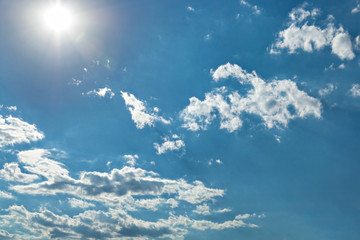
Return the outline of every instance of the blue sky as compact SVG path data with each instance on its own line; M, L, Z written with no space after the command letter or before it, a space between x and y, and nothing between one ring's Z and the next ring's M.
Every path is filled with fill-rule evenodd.
M226 1L204 0L193 1L137 0L12 1L2 0L0 4L0 179L0 239L267 239L271 240L302 239L358 239L360 218L359 162L360 122L360 2L355 0L337 1ZM54 8L62 11L47 13Z

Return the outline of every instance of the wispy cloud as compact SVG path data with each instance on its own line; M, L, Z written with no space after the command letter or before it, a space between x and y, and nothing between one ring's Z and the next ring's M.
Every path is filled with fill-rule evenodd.
M194 12L195 10L193 7L189 6L187 8L188 11Z
M251 9L253 14L256 15L260 15L261 13L261 11L257 5L253 5L248 2L244 0L240 0L240 4L247 7Z
M29 143L34 141L38 141L44 138L44 136L42 132L38 130L34 124L30 124L18 118L10 116L4 117L0 114L0 148L8 145L12 145L22 143Z
M11 199L15 198L14 197L11 193L2 191L0 191L0 198Z
M31 174L23 173L19 167L20 166L16 163L5 163L3 167L4 168L0 170L0 179L2 179L7 181L18 182L27 183L32 182L35 180L39 179L39 176L35 174Z
M322 89L319 90L319 94L320 96L324 96L328 95L333 92L336 88L336 86L334 84L330 83L328 83L326 87Z
M68 202L71 207L74 208L86 208L95 207L95 204L87 202L87 201L82 200L74 198L68 198Z
M133 94L121 91L121 93L126 105L131 114L132 119L135 123L137 128L141 129L145 127L146 125L150 126L154 126L155 122L159 121L165 124L170 124L171 121L163 118L164 117L159 116L150 109L146 107L146 104L140 100L137 99Z

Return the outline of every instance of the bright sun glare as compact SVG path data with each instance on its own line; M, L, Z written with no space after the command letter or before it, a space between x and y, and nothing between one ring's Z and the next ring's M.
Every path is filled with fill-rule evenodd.
M69 30L73 22L73 19L71 14L69 10L65 8L64 8L58 4L54 5L56 6L49 7L49 8L45 10L44 16L44 20L47 27L52 30L58 33L64 31Z

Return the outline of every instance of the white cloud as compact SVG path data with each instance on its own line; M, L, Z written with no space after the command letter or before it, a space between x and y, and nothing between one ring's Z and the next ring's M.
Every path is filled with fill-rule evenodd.
M20 143L29 143L33 141L37 141L43 139L44 137L43 133L38 130L34 124L30 124L25 122L18 118L10 116L4 117L0 114L0 148L8 145L12 145Z
M74 198L68 198L68 202L72 208L87 208L94 207L96 206L92 203L89 203L89 202Z
M15 106L10 106L5 108L8 110L13 111L17 111L17 107Z
M353 84L351 89L350 90L351 95L354 97L360 97L360 85L358 84Z
M68 172L64 167L63 169L63 164L57 161L48 158L57 151L55 150L52 151L43 149L36 149L32 150L24 151L19 152L17 156L18 156L19 162L25 165L23 168L30 172L37 175L42 176L52 181L56 181L61 180L61 181L69 179Z
M358 13L360 12L360 4L357 4L357 6L351 10L352 15L353 14Z
M189 183L182 179L174 180L162 178L156 173L139 168L127 167L120 169L112 169L111 173L101 172L82 172L79 178L75 179L69 176L68 172L61 163L51 159L55 155L59 156L55 150L36 149L18 153L19 161L28 171L43 177L40 182L15 185L11 185L10 189L21 194L39 194L45 196L60 194L66 194L73 197L68 198L68 204L73 208L84 209L97 206L91 201L103 204L102 210L86 210L76 215L60 215L42 207L38 212L32 212L21 206L14 205L0 212L0 227L2 236L14 236L14 238L41 239L60 238L83 239L107 239L111 238L136 239L160 238L183 239L190 229L202 231L210 229L215 230L243 227L257 227L256 224L247 222L251 218L255 218L256 214L249 214L237 215L234 219L219 223L206 220L192 219L186 216L176 214L178 206L183 203L197 205L195 213L208 215L207 208L210 213L219 213L231 211L227 209L210 211L207 202L215 203L215 198L224 196L224 190L205 187L203 183L199 181ZM165 210L169 217L148 221L133 217L128 212L144 210L156 211L161 208L170 208L170 212ZM0 192L0 196L13 197L11 193Z
M220 126L221 129L227 129L230 133L236 130L242 126L242 122L238 115L234 112L232 110L230 105L223 96L226 92L226 88L219 88L210 93L206 93L204 101L201 101L195 97L190 98L190 104L181 112L180 116L184 121L183 127L188 129L192 131L206 130L208 126L216 116L215 111L216 110L218 111L221 119Z
M256 15L260 15L261 13L261 11L257 5L253 5L248 2L244 0L240 0L240 4L249 8L253 10L253 14Z
M83 81L73 78L72 79L72 80L69 84L73 85L78 86L83 83L81 82Z
M127 164L131 166L135 166L136 162L136 160L140 157L136 154L134 155L124 155L123 157L127 162Z
M179 139L179 136L175 135L171 136L173 137L166 137L162 138L164 142L161 145L157 143L154 143L154 147L156 150L156 152L158 155L166 153L168 151L177 151L185 147L185 144L183 140Z
M170 124L170 120L167 120L150 111L143 102L137 99L133 94L121 91L121 93L126 105L131 114L132 119L135 123L137 128L141 129L145 127L146 125L150 126L154 126L155 121L159 121L165 124Z
M332 53L336 54L341 60L347 59L351 60L352 59L355 57L355 54L353 53L351 40L349 34L344 32L339 32L332 40Z
M334 84L330 83L329 84L328 82L327 87L324 88L319 90L319 95L324 96L328 95L333 92L336 88Z
M11 193L2 191L0 191L0 198L11 199L15 198L14 197Z
M218 213L222 213L231 212L232 210L227 208L223 208L223 209L214 210L213 212Z
M355 47L356 49L360 49L360 35L358 35L355 39Z
M325 67L324 71L334 71L335 70L334 65L334 63L332 63L327 67Z
M237 215L234 219L219 223L206 220L198 220L192 219L187 216L170 214L169 218L164 218L153 221L147 221L135 218L130 215L121 208L110 208L106 211L96 210L87 210L72 217L65 215L58 215L45 208L40 209L38 212L31 212L22 206L14 205L6 209L5 213L0 215L0 227L6 230L2 230L1 234L10 236L15 227L17 234L27 235L27 239L45 239L56 238L87 239L147 239L160 238L183 239L190 229L204 231L209 229L214 230L220 230L232 228L247 227L259 227L255 224L245 222L252 218L256 218L257 214L249 214Z
M247 96L242 96L237 92L227 93L226 87L218 88L209 93L205 93L205 99L202 101L194 97L190 98L190 104L181 112L180 116L184 122L183 127L193 131L204 130L218 115L220 119L220 129L225 129L232 132L238 129L242 126L242 122L241 118L242 113L247 113L257 115L261 117L268 128L286 126L290 120L297 118L304 118L308 116L313 116L317 118L321 118L321 105L320 101L299 90L295 83L290 80L274 80L268 83L256 75L255 71L248 73L236 64L234 65L228 63L221 66L215 71L211 70L214 80L218 81L222 78L234 77L242 84L250 84L253 88L247 92Z
M205 203L201 205L197 205L195 210L192 211L195 213L201 215L210 215L210 207Z
M188 11L194 12L195 10L193 7L189 6L187 8Z
M346 67L344 63L343 63L339 65L338 68L339 69L345 69L345 67Z
M208 163L208 165L211 165L209 166L213 165L214 162L218 164L223 164L223 162L219 159L213 160L215 159L210 159Z
M27 183L32 182L35 180L39 179L39 176L34 174L27 174L22 172L17 163L5 163L3 169L0 170L0 178L5 180L8 181L20 182Z
M287 28L279 32L275 42L270 49L270 54L279 54L281 49L287 49L290 54L294 54L299 49L308 52L318 51L328 46L332 48L332 53L336 55L341 59L352 60L355 56L352 47L350 36L341 26L336 28L332 22L333 18L332 16L327 19L328 22L326 27L322 28L315 25L309 25L308 21L304 21L310 17L314 18L318 16L319 10L317 9L309 10L305 10L306 4L301 7L293 9L289 14L290 20Z
M250 6L250 4L248 2L244 0L240 0L240 3L241 5Z
M57 152L43 149L34 149L36 150L23 151L18 153L19 160L27 171L45 178L44 181L19 185L14 184L10 188L15 191L24 194L54 195L60 193L69 194L87 200L102 202L109 204L114 204L121 201L124 196L141 196L145 195L158 197L166 194L175 195L175 200L181 200L193 204L198 204L224 195L224 190L205 187L203 183L199 181L192 183L187 183L184 179L174 180L159 178L156 173L139 168L135 168L126 166L121 169L112 169L111 173L97 172L82 172L79 179L75 179L69 176L69 172L63 166L63 164L55 160L49 159L50 155Z
M115 94L110 88L106 87L102 88L97 89L99 90L94 90L87 92L87 95L91 96L92 95L98 96L104 98L106 96L108 96L110 99L115 96Z

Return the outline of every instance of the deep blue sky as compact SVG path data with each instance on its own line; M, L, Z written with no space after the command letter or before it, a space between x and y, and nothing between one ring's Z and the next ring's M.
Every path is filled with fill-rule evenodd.
M201 0L197 1L139 0L86 0L62 1L60 5L72 12L73 23L68 30L57 33L45 26L43 14L55 1L0 0L0 239L219 239L317 240L358 239L360 235L359 145L360 139L360 58L360 3L355 0L337 1L239 1Z

